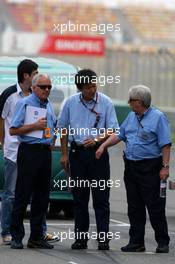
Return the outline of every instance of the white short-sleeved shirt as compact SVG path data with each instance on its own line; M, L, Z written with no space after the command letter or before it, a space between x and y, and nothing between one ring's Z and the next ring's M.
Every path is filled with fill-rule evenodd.
M17 152L19 144L18 137L16 136L12 136L9 134L9 130L14 112L15 110L16 103L23 97L23 94L19 84L17 84L15 85L10 87L5 90L4 91L1 95L1 116L4 120L5 135L4 139L4 143L3 147L4 157L9 159L13 161L14 162L16 162L17 158Z

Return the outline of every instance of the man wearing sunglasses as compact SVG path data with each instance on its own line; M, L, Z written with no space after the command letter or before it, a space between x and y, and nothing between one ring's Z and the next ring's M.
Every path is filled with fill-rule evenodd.
M84 69L79 71L75 77L75 83L79 91L80 92L68 98L64 105L59 118L59 127L63 132L61 136L61 150L62 154L61 159L61 163L65 170L69 171L69 166L70 164L71 178L76 184L72 189L74 200L75 224L75 241L72 245L72 249L87 249L87 241L90 237L88 232L89 228L89 217L88 206L90 191L92 191L93 204L96 218L98 247L99 250L109 250L109 239L108 235L109 229L109 188L107 185L110 175L109 160L108 152L106 151L99 160L95 160L95 152L97 148L109 135L106 130L109 128L112 130L118 128L118 124L114 108L110 99L102 93L97 92L97 77L96 73L88 69ZM100 187L100 180L105 181L105 187L102 191ZM68 140L71 146L68 159ZM79 185L80 181L88 184L83 185ZM93 188L92 182L97 183ZM70 127L71 133L67 132ZM103 131L100 135L100 130Z
M51 170L51 151L50 146L54 139L54 130L56 119L51 105L48 99L51 88L51 80L47 75L41 74L36 74L32 80L32 94L20 100L16 105L16 109L11 123L10 134L18 136L20 143L18 150L17 163L18 169L14 205L12 214L11 231L12 239L11 248L16 249L22 249L23 245L22 240L25 233L23 224L23 220L29 199L32 197L31 204L30 224L31 228L30 237L28 241L27 247L32 248L41 248L52 249L53 247L44 239L43 230L43 220L47 211L49 197ZM35 115L30 123L26 123L27 116L33 115L32 108ZM41 110L44 115L39 118L36 117ZM46 128L49 133L45 134ZM36 134L31 134L32 132L36 132ZM31 114L29 111L30 108Z

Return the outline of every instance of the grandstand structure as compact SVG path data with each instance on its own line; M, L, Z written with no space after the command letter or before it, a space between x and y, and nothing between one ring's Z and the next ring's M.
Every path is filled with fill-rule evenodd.
M123 13L128 21L132 26L132 27L135 31L141 40L145 42L160 45L170 43L175 43L175 14L174 10L172 10L161 8L154 9L150 8L128 7L123 9Z
M70 21L75 24L93 24L108 23L115 24L117 20L116 13L113 9L108 8L103 5L98 5L83 3L63 1L25 1L24 3L20 3L6 0L5 3L10 16L11 16L15 19L17 24L18 30L37 32L41 30L47 32L53 33L53 24L62 24L66 23ZM93 32L88 32L89 34L93 34ZM83 32L79 32L80 34ZM87 32L84 33L87 34Z
M69 21L75 24L99 24L103 23L108 24L113 24L121 23L121 31L124 33L123 42L142 43L146 43L161 46L159 45L173 46L175 41L175 14L174 10L175 6L175 1L171 0L156 0L152 1L148 0L133 1L121 0L108 1L104 0L87 1L73 0L66 1L60 0L10 0L1 0L8 16L17 30L29 32L38 32L42 31L54 34L53 28L53 24L63 24ZM90 35L99 34L99 32L87 31L89 32L83 32L79 31L78 34L86 34ZM66 34L74 34L71 32L66 32ZM113 38L113 42L117 39Z

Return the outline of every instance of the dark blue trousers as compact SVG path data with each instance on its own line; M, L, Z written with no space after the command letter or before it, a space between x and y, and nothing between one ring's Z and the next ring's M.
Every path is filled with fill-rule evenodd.
M31 199L31 204L30 221L31 231L30 238L34 240L43 239L43 219L47 211L49 200L50 181L51 173L51 152L49 146L42 145L36 144L32 145L21 143L18 150L17 163L17 170L18 170L14 205L12 214L11 231L12 238L16 241L22 241L25 234L23 222L25 216L27 205Z
M160 158L144 160L140 161L131 161L124 158L125 165L124 180L126 189L128 206L128 215L130 222L130 229L129 233L130 237L130 243L135 244L144 244L144 240L146 219L146 208L147 208L151 224L154 230L156 242L164 245L168 245L170 239L168 235L168 230L166 218L165 213L165 208L166 198L160 198L160 178L159 174L162 164L162 158Z
M81 147L75 150L70 149L70 159L71 179L73 179L76 185L72 190L74 199L75 225L75 229L76 239L88 239L88 235L86 235L89 229L89 216L88 207L90 192L90 188L92 192L93 206L95 212L98 238L99 240L102 233L103 239L109 231L109 216L110 212L109 205L109 187L107 187L107 181L109 180L110 176L109 157L108 152L105 152L99 160L95 159L95 154L96 148L91 148L85 149ZM84 237L80 235L83 233ZM81 185L85 183L85 186Z

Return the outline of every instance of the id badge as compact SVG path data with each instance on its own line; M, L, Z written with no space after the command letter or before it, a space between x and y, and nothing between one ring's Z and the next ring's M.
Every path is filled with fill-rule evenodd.
M147 132L143 132L143 130L140 134L140 137L145 140L148 140L149 138L149 134Z
M46 129L45 127L44 133L44 137L47 138L51 138L50 128L48 126Z

